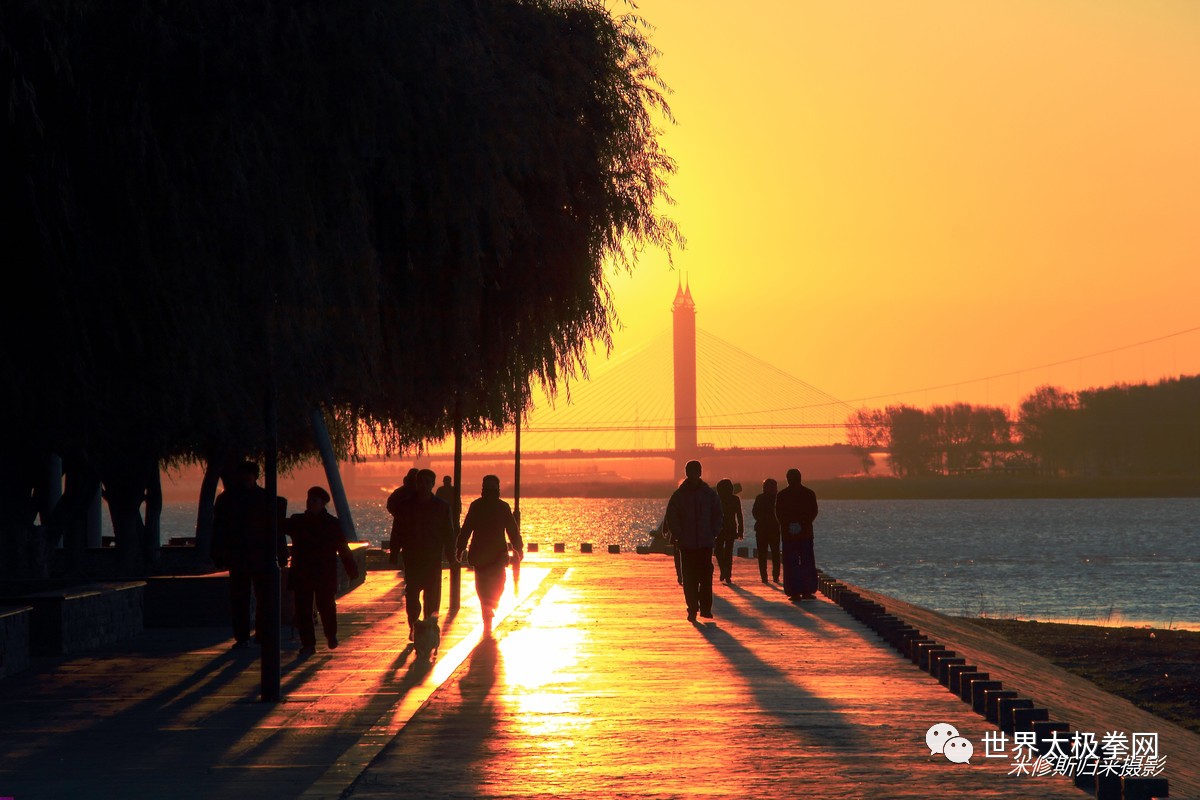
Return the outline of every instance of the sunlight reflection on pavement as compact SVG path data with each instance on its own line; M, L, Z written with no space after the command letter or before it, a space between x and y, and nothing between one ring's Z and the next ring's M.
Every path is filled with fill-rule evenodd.
M509 608L493 639L468 638L478 644L357 778L346 796L364 800L409 796L460 798L766 797L793 796L805 787L825 796L882 796L925 797L937 792L992 798L1025 796L1068 797L1079 792L1067 782L1023 784L986 762L956 771L944 759L932 762L915 731L930 714L978 737L981 724L937 683L864 632L844 610L824 600L798 607L783 601L778 589L745 582L720 589L713 622L690 624L669 561L578 556L526 594L534 565L526 564L519 606ZM757 565L738 564L744 573Z

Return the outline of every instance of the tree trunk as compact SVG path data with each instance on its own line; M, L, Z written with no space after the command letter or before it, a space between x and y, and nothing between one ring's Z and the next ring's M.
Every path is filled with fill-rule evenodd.
M196 513L196 558L194 564L197 570L208 572L212 570L212 508L216 502L217 488L221 481L221 476L228 467L229 458L226 452L211 453L208 463L204 464L204 480L200 481L200 496L197 502Z
M38 511L34 496L36 477L33 467L35 460L22 453L6 453L0 456L0 575L12 579L22 579L31 577L33 572L29 548L35 537L34 524Z
M36 528L28 556L33 560L34 577L45 578L50 577L50 554L72 528L86 523L88 511L99 488L99 481L87 466L72 468L66 487L45 524Z
M61 458L51 453L46 453L37 459L38 479L34 486L34 500L40 524L34 526L26 554L34 578L43 579L50 577L51 567L51 553L56 548L66 529L52 527L50 523L62 497L62 483L63 475Z
M163 505L161 474L157 460L149 470L145 495L145 523L142 532L142 555L144 567L150 571L158 565L161 541L161 517Z
M103 504L102 491L99 482L93 476L91 480L92 494L87 504L85 529L86 533L85 543L86 548L102 548L102 522Z
M144 535L144 524L141 514L141 507L146 495L145 477L135 477L136 471L130 470L131 474L106 476L104 483L104 496L108 504L117 550L117 575L121 577L131 577L141 574L143 568L141 543Z
M348 541L358 541L348 501L341 477L338 464L321 409L313 409L311 416L311 424L316 442L318 446L341 528Z
M90 545L90 530L93 520L93 510L98 501L99 489L95 479L76 469L69 469L66 473L66 496L89 491L91 496L83 506L82 513L74 515L66 521L63 541L67 564L67 572L72 575L85 575L88 569L87 558L87 549ZM96 545L99 546L99 522L97 517L96 522Z
M43 479L38 488L38 511L42 526L46 525L63 494L63 468L62 459L54 454L47 454L43 461L42 468Z

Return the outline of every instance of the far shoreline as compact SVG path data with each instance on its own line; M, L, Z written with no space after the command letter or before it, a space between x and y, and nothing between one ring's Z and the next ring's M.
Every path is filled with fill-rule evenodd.
M858 477L813 480L804 482L822 499L888 500L905 499L1062 499L1189 498L1200 497L1200 476L1045 478L998 476L941 476L920 478ZM528 483L521 486L521 496L544 498L644 498L669 497L678 484L668 481L607 481L558 483ZM743 482L741 492L743 499L751 498L760 492L759 484L750 485Z
M1060 478L1001 475L966 475L902 478L857 476L805 480L820 499L831 500L1062 499L1200 498L1200 476L1078 477ZM526 498L586 498L661 499L665 502L679 485L670 479L546 480L532 479L521 482L520 495ZM199 495L199 484L192 481L166 481L163 487L164 499L169 502L195 502ZM325 482L310 475L280 475L280 494L302 493L310 482ZM378 500L395 487L384 485L348 490L350 501ZM739 493L744 500L753 499L761 490L761 480L735 477L742 484ZM515 487L506 482L504 491L510 498ZM782 485L784 476L775 476Z

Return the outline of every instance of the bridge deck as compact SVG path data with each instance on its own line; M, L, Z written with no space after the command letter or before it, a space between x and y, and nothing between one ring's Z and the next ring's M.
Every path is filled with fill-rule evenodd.
M755 563L736 558L734 586L716 589L715 620L688 624L670 560L663 556L541 554L526 561L518 591L510 584L494 641L480 643L470 572L464 575L464 609L447 623L442 652L431 667L407 651L401 585L395 573L372 572L365 584L341 600L342 648L301 662L285 651L284 703L257 703L258 659L229 653L224 630L150 631L128 646L80 657L47 660L0 685L0 795L19 797L340 797L733 796L914 797L947 796L1080 798L1083 794L1062 777L1012 776L1008 759L984 759L980 740L992 726L837 606L823 599L792 606L775 587L758 583ZM948 722L976 744L969 766L931 755L924 743L927 727ZM1008 652L1051 687L1066 674L1025 654ZM1186 766L1168 753L1168 778Z

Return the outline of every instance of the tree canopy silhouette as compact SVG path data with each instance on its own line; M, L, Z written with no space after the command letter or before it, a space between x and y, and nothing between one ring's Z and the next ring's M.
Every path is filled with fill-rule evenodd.
M532 379L553 388L557 378L579 374L589 345L607 346L615 319L603 271L608 264L630 267L643 247L682 244L673 223L656 209L675 165L657 144L657 119L671 120L642 20L633 15L615 17L595 0L414 0L354 3L120 0L116 3L14 0L0 8L0 83L9 92L0 130L0 192L11 213L0 234L0 250L28 288L3 293L0 318L9 364L0 408L16 429L6 463L4 520L29 520L29 465L48 452L108 485L164 460L202 459L223 448L251 452L262 440L263 397L271 384L278 401L281 452L292 459L311 451L309 412L323 409L344 449L364 425L392 450L448 433L456 395L461 398L468 432L500 427L525 408Z

